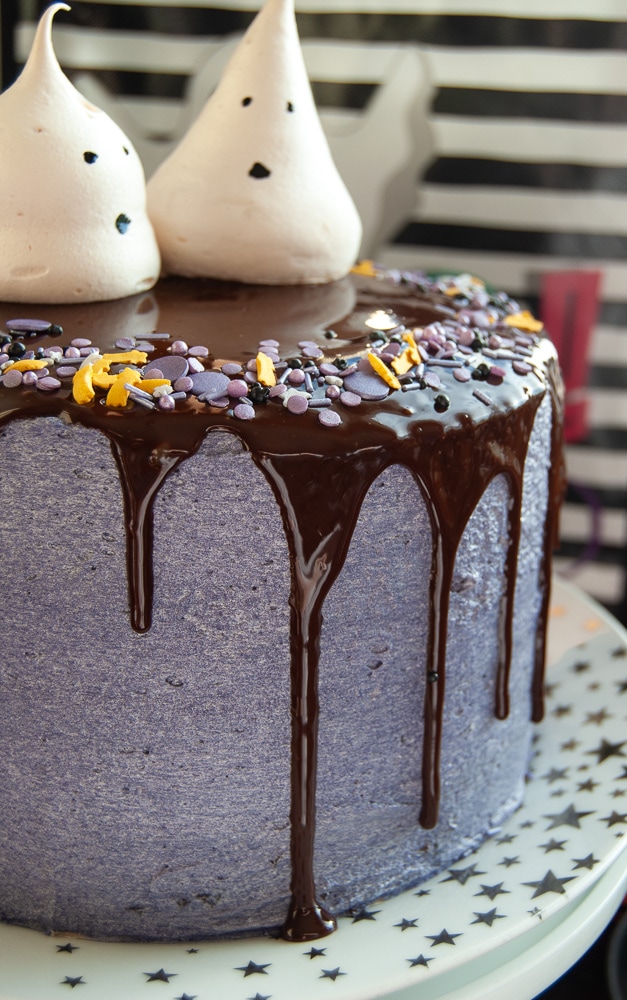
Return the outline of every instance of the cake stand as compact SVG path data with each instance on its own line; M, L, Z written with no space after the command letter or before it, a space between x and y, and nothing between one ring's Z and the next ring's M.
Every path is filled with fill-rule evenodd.
M551 615L546 719L535 734L533 769L522 807L477 851L420 886L340 919L336 935L302 946L264 937L222 942L162 944L110 944L62 935L50 936L8 925L0 925L0 1000L59 1000L67 995L82 1000L290 1000L373 1000L384 997L390 1000L530 1000L569 968L605 928L627 891L627 634L610 616L572 586L556 580Z

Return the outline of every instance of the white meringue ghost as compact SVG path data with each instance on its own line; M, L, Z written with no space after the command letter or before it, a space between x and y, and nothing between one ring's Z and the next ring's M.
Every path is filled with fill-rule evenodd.
M333 162L314 103L297 32L293 0L268 0L249 28L232 57L217 88L182 141L148 182L148 210L157 235L166 272L266 284L298 284L331 282L347 274L358 255L361 237L361 222L353 202Z
M63 74L52 48L51 27L54 15L61 9L70 10L65 3L54 3L42 14L28 61L15 83L0 98L0 299L24 302L82 302L121 298L152 287L160 275L160 257L154 233L147 215L145 180L141 163L128 138L106 114L87 102Z

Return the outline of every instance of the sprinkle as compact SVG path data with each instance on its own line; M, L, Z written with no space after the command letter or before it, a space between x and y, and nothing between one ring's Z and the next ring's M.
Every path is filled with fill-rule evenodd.
M226 391L229 396L233 398L240 398L245 396L248 394L249 386L245 381L241 379L231 380L226 387Z
M141 338L148 340L162 340L171 339L171 334L164 332L154 332L150 333L143 333Z
M52 325L49 321L37 319L20 318L8 320L5 325L10 332L32 334L41 333L45 333L49 331Z
M473 395L479 400L487 406L491 405L492 402L489 396L488 396L481 390L476 387L473 391Z
M231 362L227 362L221 366L222 373L228 376L233 376L242 373L242 366L239 364Z
M322 397L317 397L309 400L309 408L320 409L326 408L332 406L332 400L328 398Z
M189 348L188 354L193 357L207 357L209 353L208 347L201 345L196 345Z
M339 398L341 394L341 390L336 384L330 384L327 388L325 393L326 397L332 400L335 400Z
M87 365L78 369L74 375L73 380L72 392L75 401L81 405L85 405L91 402L95 396L95 392L93 386L93 365Z
M56 368L56 376L60 378L64 378L73 377L75 373L75 369L70 366L60 366Z
M136 342L134 338L126 337L122 337L115 341L115 346L119 349L124 351L134 349Z
M392 389L397 390L401 388L400 383L395 375L388 369L386 365L372 350L367 353L367 358L372 368Z
M321 375L326 376L338 376L339 370L336 365L328 362L323 362L319 367L319 371Z
M339 414L334 410L321 410L318 415L318 419L321 424L326 427L335 427L341 424L341 419Z
M174 409L176 404L171 395L163 395L158 398L158 404L160 409L166 410L170 410Z
M23 380L22 384L28 386L32 386L36 385L38 381L37 374L33 371L26 371L23 375Z
M12 362L5 371L17 370L22 372L31 371L35 371L38 369L43 369L47 367L48 362L47 360L27 359L22 359L17 361Z
M532 371L532 366L524 361L515 361L512 363L512 367L515 372L520 375L526 375Z
M84 338L76 338L71 341L71 346L79 349L91 347L92 345L92 341L88 339Z
M173 355L183 355L187 353L188 349L187 343L181 340L177 340L172 343L170 347L170 350Z
M527 309L522 311L506 316L504 321L507 326L514 327L526 331L536 333L542 331L544 325L541 321L536 319Z
M345 391L340 395L339 400L343 405L350 408L358 406L362 401L360 396L355 393L349 391Z
M14 388L22 384L23 380L23 374L19 369L14 368L6 370L2 377L2 384L8 388Z
M286 386L282 383L278 383L274 386L270 387L269 394L269 398L275 398L279 397L283 395L288 391Z
M109 389L106 399L106 405L117 408L126 406L129 398L129 389L126 388L128 384L135 385L141 378L140 373L133 369L129 368L125 368L115 379Z
M256 357L256 364L257 380L264 386L269 387L276 384L276 378L274 370L274 364L271 358L261 350Z
M249 420L254 418L256 414L253 406L243 402L236 405L233 410L233 414L237 419L244 420Z
M203 365L196 357L190 356L192 357L188 357L188 373L195 374L199 373L205 370Z
M164 383L166 384L157 385L152 393L153 398L159 399L165 395L171 395L174 391L172 387L169 383ZM184 396L187 394L183 392L182 395Z
M37 379L37 388L42 391L48 392L58 390L61 386L61 382L57 379L51 376L45 376L45 377Z
M305 381L305 372L301 369L287 369L287 380L291 385L296 386L302 385Z
M307 411L309 404L306 394L297 392L295 391L289 395L285 403L286 407L290 413L298 415L302 414Z
M162 370L155 367L144 370L144 378L151 379L164 379L164 374Z
M358 262L352 269L352 273L359 275L363 275L367 277L376 277L377 273L372 260L368 259L365 259Z
M470 371L465 367L456 368L453 372L454 378L458 381L463 383L469 381L471 377Z

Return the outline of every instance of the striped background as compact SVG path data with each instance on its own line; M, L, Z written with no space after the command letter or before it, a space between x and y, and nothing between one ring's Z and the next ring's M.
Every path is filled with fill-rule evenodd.
M393 267L470 270L542 310L543 275L556 271L599 271L601 299L591 341L587 385L589 426L584 436L566 449L569 484L558 567L627 621L627 3L619 0L358 0L297 0L298 19L308 68L334 154L367 220L368 250ZM234 33L243 31L260 5L258 0L225 0L214 6L201 2L77 2L55 22L55 43L60 60L84 92L112 114L136 143L149 173L177 139L219 78ZM28 51L37 4L2 1L2 54L5 86Z

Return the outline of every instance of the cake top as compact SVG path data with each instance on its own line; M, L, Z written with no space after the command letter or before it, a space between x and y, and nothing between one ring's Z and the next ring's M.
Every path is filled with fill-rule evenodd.
M268 0L252 23L232 57L214 94L175 151L158 169L148 184L149 212L157 233L166 273L278 285L331 282L346 275L358 257L362 222L333 161L314 103L297 32L293 0Z
M62 72L52 47L51 26L56 12L70 9L65 3L54 3L43 13L27 63L18 79L0 98L0 298L16 302L84 302L113 299L151 288L159 278L160 256L146 209L145 180L141 163L129 139L108 116L85 100Z

